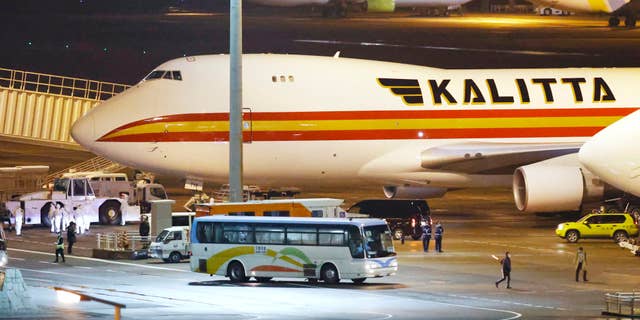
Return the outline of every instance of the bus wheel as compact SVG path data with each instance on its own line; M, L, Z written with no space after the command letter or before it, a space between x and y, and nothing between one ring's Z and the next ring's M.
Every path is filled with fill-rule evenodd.
M324 265L321 272L321 276L324 282L331 284L335 284L339 282L340 281L337 269L336 268L333 264L328 264Z
M181 259L181 254L177 252L172 252L169 257L168 260L172 263L179 263Z
M262 283L271 281L272 277L255 277L256 281Z
M228 268L228 275L232 283L233 282L246 282L247 278L246 278L243 266L239 262L235 261L230 264Z
M366 278L355 278L350 280L354 281L353 282L353 283L358 284L363 284L365 282Z

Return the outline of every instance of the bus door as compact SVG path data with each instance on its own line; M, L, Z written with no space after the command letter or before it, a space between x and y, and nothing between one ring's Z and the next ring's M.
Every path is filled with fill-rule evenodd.
M252 143L253 139L252 117L252 113L250 108L242 108L242 121L243 139L243 143Z

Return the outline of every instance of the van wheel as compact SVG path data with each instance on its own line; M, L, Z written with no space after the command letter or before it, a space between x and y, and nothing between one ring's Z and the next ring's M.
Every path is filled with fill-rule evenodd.
M321 271L321 276L324 282L328 283L329 284L336 284L340 281L337 269L336 268L333 264L328 264L324 265Z
M613 238L616 243L619 243L623 241L627 241L628 240L628 236L626 232L622 230L618 230L613 234Z
M99 219L101 224L117 225L121 223L122 215L120 208L120 203L118 202L108 201L103 204L99 209Z
M235 261L229 265L227 273L232 283L233 282L246 282L247 278L245 274L244 267L239 262Z
M393 231L393 237L395 240L399 240L401 239L403 234L403 230L400 228L395 228Z
M358 284L363 284L365 282L366 278L355 278L350 280L354 281L353 282L353 283Z
M170 255L168 260L172 263L179 263L181 259L181 254L177 252L172 252Z
M272 280L272 277L255 277L256 281L262 283L268 282Z
M571 243L575 243L579 240L580 236L579 237L579 232L575 230L568 230L566 234L566 240Z

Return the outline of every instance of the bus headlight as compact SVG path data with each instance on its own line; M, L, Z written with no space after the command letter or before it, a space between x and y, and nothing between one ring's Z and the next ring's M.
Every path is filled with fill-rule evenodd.
M378 268L378 264L372 261L367 261L365 264L365 268L368 270L376 269Z
M398 267L398 263L397 260L393 260L389 265L391 267L396 268Z

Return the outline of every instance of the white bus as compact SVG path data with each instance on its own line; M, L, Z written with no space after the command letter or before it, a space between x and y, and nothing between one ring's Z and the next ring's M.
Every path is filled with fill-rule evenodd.
M299 218L277 217L215 216L197 217L193 223L191 235L191 271L226 276L233 282L244 282L253 277L259 282L270 281L273 277L294 278L306 278L312 283L322 280L328 283L337 283L342 279L350 279L355 283L363 283L366 278L388 276L396 273L398 266L390 231L385 221L380 219Z

